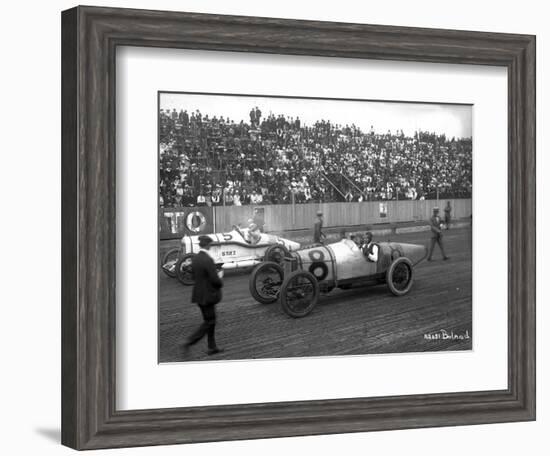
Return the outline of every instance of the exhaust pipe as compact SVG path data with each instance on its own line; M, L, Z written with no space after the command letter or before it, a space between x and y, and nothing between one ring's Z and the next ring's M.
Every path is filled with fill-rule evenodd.
M250 260L246 260L237 262L225 263L222 265L222 269L225 270L232 270L246 268L252 267L262 262L260 261L262 260L252 259Z

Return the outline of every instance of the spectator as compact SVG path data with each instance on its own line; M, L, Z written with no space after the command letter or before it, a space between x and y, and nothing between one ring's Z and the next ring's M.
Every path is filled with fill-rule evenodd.
M206 204L206 199L205 195L202 192L198 195L197 200L197 206L205 206Z
M272 113L263 118L258 106L250 109L250 126L242 120L237 123L223 116L202 114L199 110L160 111L160 198L164 207L180 206L192 206L204 200L204 204L276 204L390 200L401 199L470 198L472 177L472 138L451 138L433 133L418 131L412 136L406 136L403 131L376 133L373 125L366 134L355 125L338 125L323 119L306 126L300 119Z

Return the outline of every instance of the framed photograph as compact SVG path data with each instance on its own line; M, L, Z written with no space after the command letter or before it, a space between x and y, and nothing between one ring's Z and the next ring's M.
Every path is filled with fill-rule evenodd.
M90 449L535 420L535 36L77 6L62 13L62 443L75 449Z
M159 362L325 356L472 349L472 105L468 105L194 93L159 92L159 188L160 224L159 255L163 274L159 274ZM210 244L205 246L223 282L223 301L245 306L219 305L221 337L231 344L219 354L214 319L206 350L191 350L207 325L194 332L195 318L205 306L190 305L196 284L192 264L201 251L201 240ZM185 334L192 344L185 348ZM298 324L291 318L304 318Z

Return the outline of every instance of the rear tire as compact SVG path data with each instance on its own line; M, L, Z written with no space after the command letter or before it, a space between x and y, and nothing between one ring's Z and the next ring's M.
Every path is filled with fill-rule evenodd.
M412 287L413 283L413 266L411 261L405 257L399 257L392 262L386 273L386 282L389 289L395 296L402 296L408 293Z
M310 272L301 270L292 273L284 280L280 294L280 301L283 311L290 316L294 318L300 318L309 314L317 304L320 291L318 281Z
M175 267L173 271L166 269L164 266L171 261L175 261L176 263L179 258L181 254L181 249L179 248L175 248L170 250L163 256L161 264L162 266L161 267L163 271L168 277L175 278L176 276Z
M266 251L264 255L264 262L272 262L281 265L283 264L284 260L289 255L289 251L284 245L280 244L274 244L269 247Z
M191 262L195 254L189 253L181 257L176 264L176 276L182 284L187 286L194 285L194 279L193 272L191 266Z
M249 282L249 289L251 294L255 300L262 304L270 304L277 301L284 278L284 273L282 268L279 264L271 262L265 262L258 265L253 269Z

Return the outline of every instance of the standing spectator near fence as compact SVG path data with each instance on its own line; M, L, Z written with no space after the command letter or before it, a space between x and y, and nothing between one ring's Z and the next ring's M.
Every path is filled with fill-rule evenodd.
M323 242L326 237L322 230L323 226L323 215L322 211L317 211L317 214L316 212L317 217L314 223L313 234L313 243L315 244L319 244L323 243Z
M257 226L260 232L264 232L264 227L265 223L263 209L259 208L255 208L254 211L253 219L253 223Z
M432 234L429 250L427 261L432 261L432 257L435 245L438 244L442 254L444 260L448 260L449 258L446 254L443 245L443 236L441 227L442 221L439 215L439 208L434 206L433 211L433 215L430 220L430 227Z
M447 231L450 227L451 221L451 212L452 210L450 201L447 201L446 205L444 209L444 214L446 229Z

